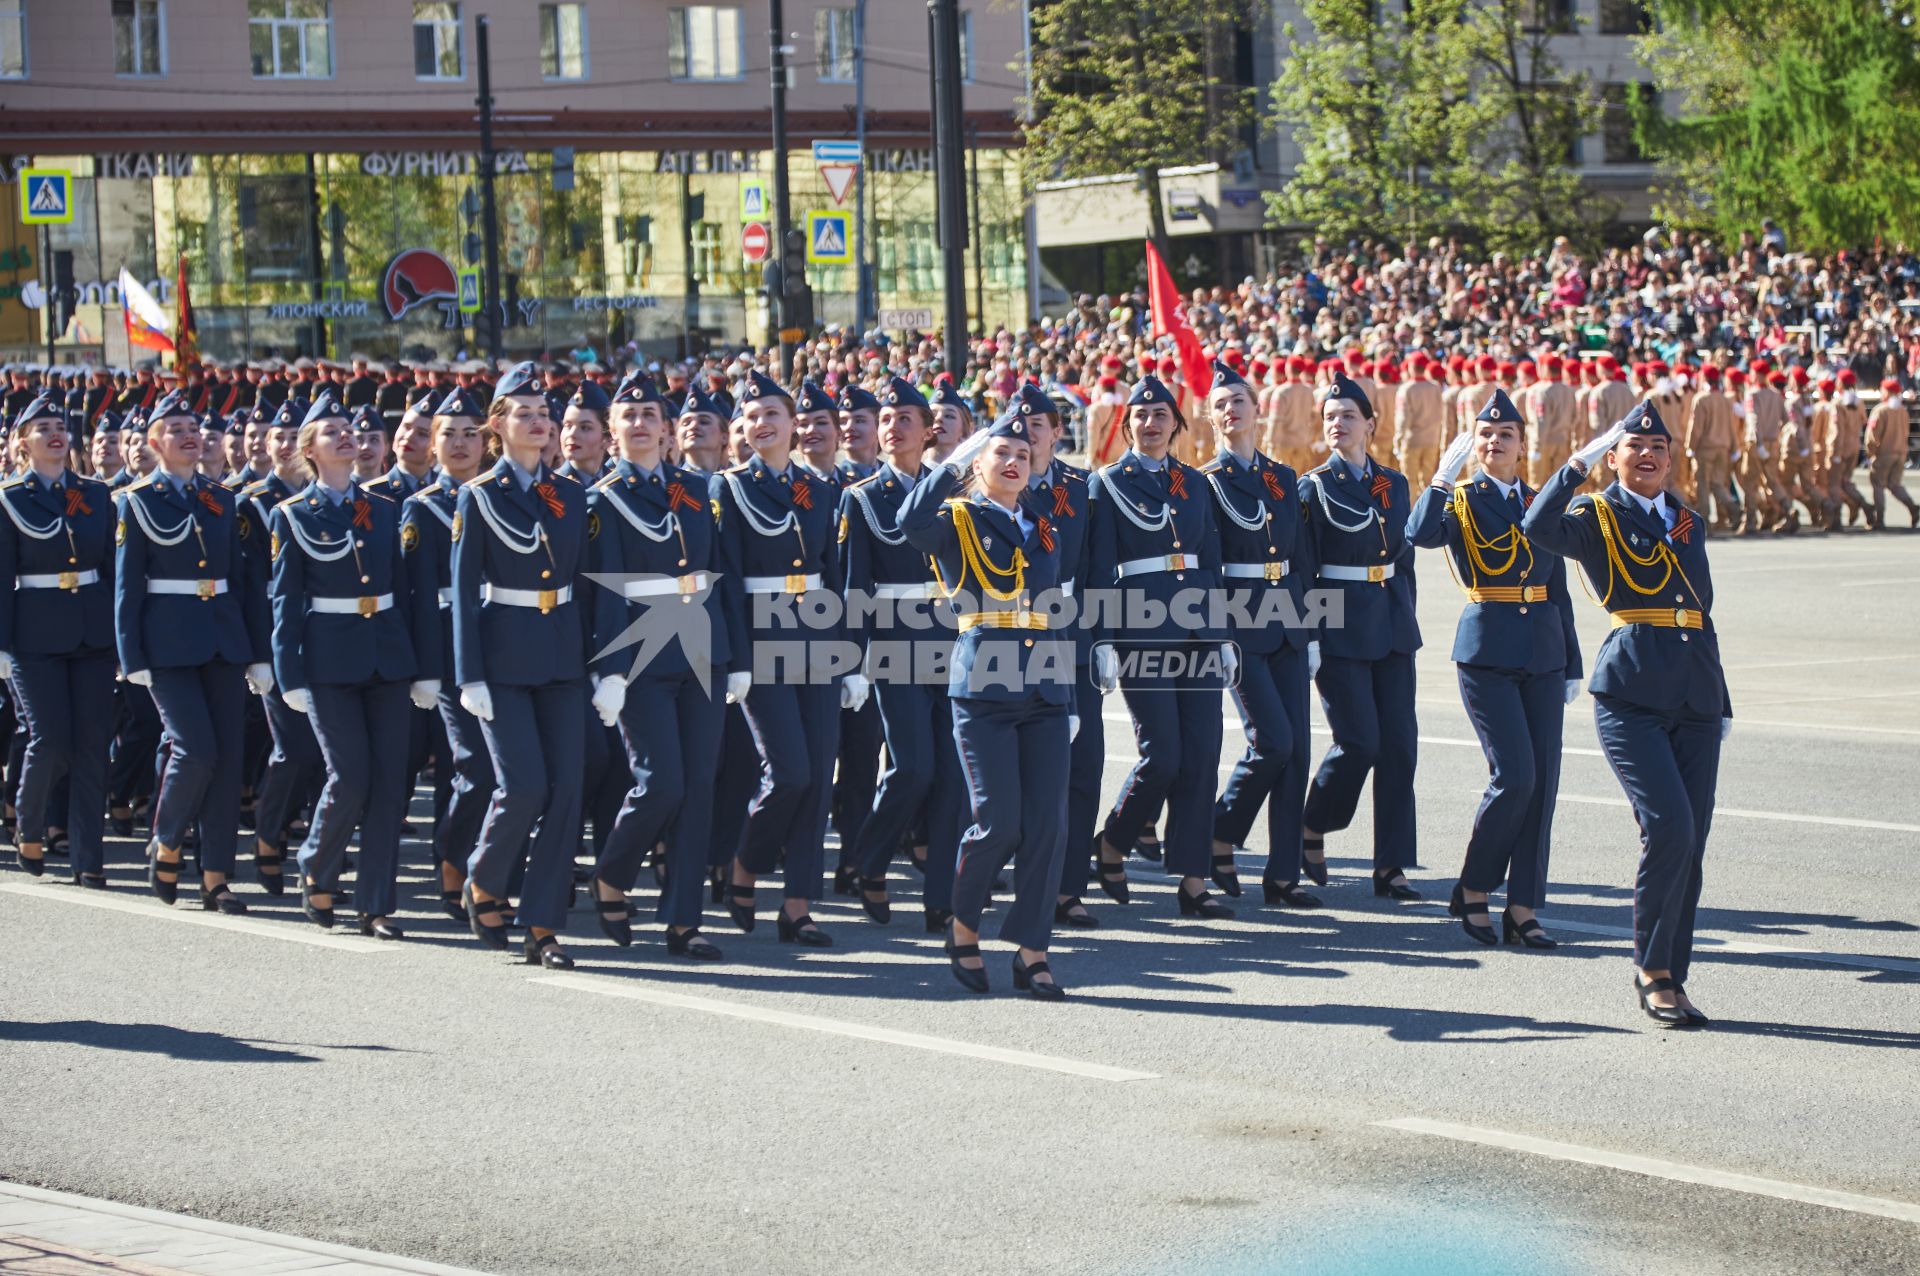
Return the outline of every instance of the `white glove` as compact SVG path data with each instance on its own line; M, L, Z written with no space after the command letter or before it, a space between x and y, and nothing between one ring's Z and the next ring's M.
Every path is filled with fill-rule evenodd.
M1239 666L1238 654L1233 643L1229 642L1221 644L1221 663L1224 680L1229 684L1233 682Z
M1730 452L1730 464L1737 464L1742 454L1737 449Z
M1320 642L1316 640L1309 643L1307 650L1307 671L1310 679L1315 677L1321 666L1322 659Z
M1568 678L1565 683L1564 691L1565 703L1570 705L1575 701L1583 688L1583 680L1576 678Z
M1069 737L1070 743L1077 738L1080 727L1080 717L1076 714L1070 714L1068 717L1069 729Z
M1729 717L1722 719L1721 735L1721 739L1723 743L1730 737L1733 726L1733 719Z
M1757 447L1757 454L1762 460L1770 458L1771 453L1763 446Z
M752 685L752 672L743 670L726 674L725 696L727 703L742 704L747 697Z
M1118 664L1117 655L1109 645L1095 646L1093 654L1094 664L1095 683L1103 692L1113 690L1117 686Z
M460 693L460 703L470 713L482 722L492 722L494 710L489 688L483 683L462 685Z
M1453 439L1443 453L1431 480L1431 486L1446 488L1451 486L1463 470L1473 442L1472 436L1462 433Z
M618 675L607 675L595 678L591 704L604 726L611 727L616 724L625 701L627 686L625 679Z
M312 711L312 704L310 692L305 689L289 688L282 690L281 697L286 704L300 714L310 716Z
M1572 460L1579 463L1583 470L1589 471L1602 458L1624 437L1625 429L1623 424L1615 423L1598 437L1590 442L1574 454Z
M257 662L247 666L245 674L247 685L253 694L263 696L271 692L274 686L274 678L271 665L265 662Z
M854 672L846 675L842 682L840 699L842 709L858 712L865 704L870 694L871 684L864 674Z
M1695 451L1691 448L1685 449L1685 456L1691 459L1695 457Z
M139 670L125 674L125 680L131 684L146 688L152 688L152 675L150 670Z
M438 680L418 680L411 683L410 694L412 702L417 708L424 710L435 709L441 684Z
M0 680L10 679L14 671L14 660L10 652L0 651Z
M1737 418L1743 420L1748 416L1748 411L1744 403L1733 403L1732 408L1733 415Z
M1530 461L1538 461L1541 455L1540 451L1536 446L1529 449L1528 457Z
M964 480L969 477L973 460L985 450L991 438L989 431L981 429L959 444L947 458L945 464Z

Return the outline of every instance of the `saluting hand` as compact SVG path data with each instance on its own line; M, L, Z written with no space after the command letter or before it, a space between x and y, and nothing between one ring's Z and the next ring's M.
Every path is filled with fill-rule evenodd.
M973 460L985 450L990 440L990 436L987 430L981 429L963 441L947 458L946 463L961 480L969 479Z
M1577 465L1582 473L1586 473L1618 443L1625 435L1625 424L1617 421L1608 430L1575 453L1570 463Z
M1463 433L1454 438L1443 453L1430 482L1433 487L1449 489L1462 472L1474 440L1470 434Z

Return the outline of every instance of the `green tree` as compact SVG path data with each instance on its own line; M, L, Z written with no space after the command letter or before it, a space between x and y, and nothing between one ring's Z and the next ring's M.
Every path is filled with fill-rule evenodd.
M1880 235L1908 242L1920 240L1920 167L1912 159L1920 128L1920 33L1913 0L1653 0L1654 30L1639 41L1659 94L1637 93L1632 107L1639 144L1664 164L1659 213L1677 224L1711 226L1728 237L1768 216L1780 223L1797 244L1816 250L1861 245Z
M1021 157L1027 182L1135 173L1146 195L1152 239L1165 254L1168 239L1158 171L1165 166L1223 161L1243 145L1242 131L1253 119L1253 91L1225 81L1233 32L1250 19L1250 0L1043 0L1033 8L1032 98Z

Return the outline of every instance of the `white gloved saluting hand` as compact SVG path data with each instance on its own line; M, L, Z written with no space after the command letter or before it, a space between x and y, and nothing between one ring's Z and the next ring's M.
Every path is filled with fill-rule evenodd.
M1452 440L1442 455L1431 480L1431 485L1437 488L1450 488L1462 472L1474 441L1470 434L1463 433Z
M1576 452L1571 460L1579 465L1583 472L1590 471L1626 434L1624 423L1616 423L1610 428Z
M991 438L987 430L980 429L959 444L947 458L945 464L953 470L963 480L970 477L973 460L985 450Z

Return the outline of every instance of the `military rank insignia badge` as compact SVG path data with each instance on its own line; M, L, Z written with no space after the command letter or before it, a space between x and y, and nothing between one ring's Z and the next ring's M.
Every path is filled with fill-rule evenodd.
M117 522L116 533L116 545L124 545L126 541L127 529L127 521L123 518Z
M848 540L849 532L849 521L847 516L843 513L839 520L837 539L838 543L844 544Z
M457 543L461 538L463 527L463 518L457 512L453 517L450 527L451 540Z
M590 512L588 516L587 525L588 536L590 540L597 539L601 530L601 523L597 512Z
M418 524L413 523L405 523L401 529L401 542L403 553L410 553L417 549L420 537Z
M249 539L251 528L251 521L244 512L237 515L236 528L239 539L244 540Z
M277 562L281 554L283 544L278 531L271 533L270 540L270 559Z

